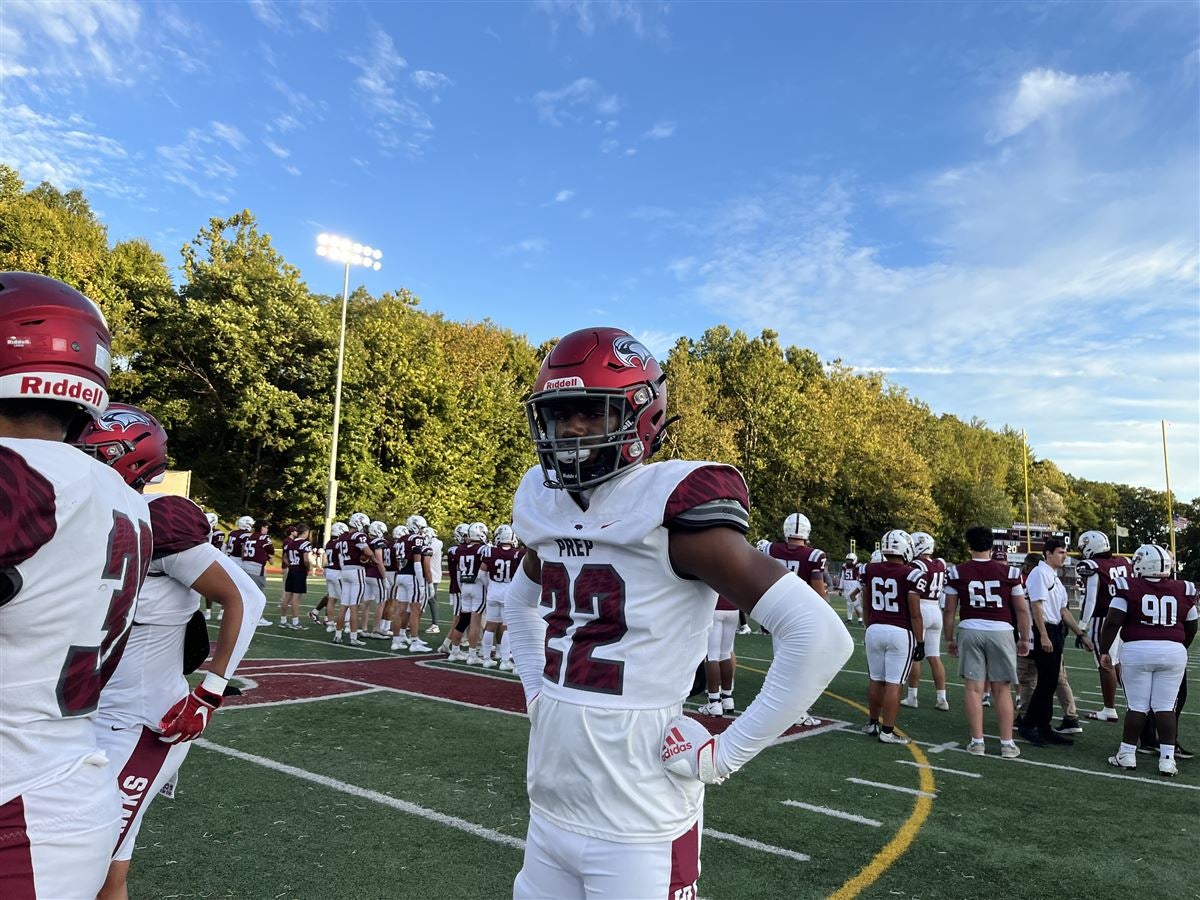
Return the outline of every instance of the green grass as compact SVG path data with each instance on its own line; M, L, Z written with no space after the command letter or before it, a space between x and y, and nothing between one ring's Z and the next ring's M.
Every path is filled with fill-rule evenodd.
M522 856L517 849L197 745L183 767L177 800L157 800L141 831L130 880L131 896L283 898L507 897ZM861 896L930 898L1088 896L1200 897L1200 891L1184 865L1172 865L1200 836L1200 789L1200 761L1181 761L1178 779L1158 779L1153 758L1139 757L1138 781L1107 778L949 751L928 754L931 764L983 777L937 772L932 812L909 849ZM220 712L204 736L215 743L378 792L522 839L527 823L524 771L528 727L525 718L389 692L290 705ZM807 864L705 837L700 895L709 898L814 897L830 895L871 860L911 816L916 797L848 782L854 778L916 788L920 779L911 752L841 730L769 748L729 782L708 792L704 826L809 855ZM933 710L932 686L922 685L922 709L902 711L900 727L926 745L966 740L960 688L951 668L950 713ZM1119 739L1119 725L1090 724L1073 748L1023 748L1025 759L1115 775L1105 762ZM328 643L323 630L312 625L303 633L262 629L248 656L361 660L374 655ZM861 628L855 628L857 652L830 690L862 704L867 693ZM1099 707L1085 691L1098 690L1089 655L1071 648L1066 659L1082 710ZM770 657L769 637L738 637L739 663L764 670ZM880 820L878 829L782 805L787 798ZM846 704L825 695L813 712L857 725L862 716ZM736 688L742 706L761 685L761 675L740 669ZM1184 715L1181 742L1200 747L1200 716ZM995 734L990 713L984 729Z

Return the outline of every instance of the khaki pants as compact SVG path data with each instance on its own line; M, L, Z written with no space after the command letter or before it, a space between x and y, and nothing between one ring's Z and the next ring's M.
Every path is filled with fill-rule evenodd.
M1023 710L1027 708L1029 700L1037 683L1037 671L1032 655L1017 658L1017 666L1019 690L1018 695L1019 706ZM1077 709L1075 699L1065 671L1065 666L1060 666L1059 677L1055 693L1065 718L1077 718Z

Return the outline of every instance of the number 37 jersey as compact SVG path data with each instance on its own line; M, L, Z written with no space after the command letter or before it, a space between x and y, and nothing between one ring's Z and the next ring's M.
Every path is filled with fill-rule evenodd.
M132 622L136 598L151 557L151 533L146 500L129 488L115 471L67 444L37 440L0 439L0 626L0 805L25 792L63 779L96 748L92 724L101 691L120 659Z
M544 488L540 466L529 470L514 497L514 526L541 560L541 613L547 624L543 694L573 704L614 709L658 709L682 701L689 692L696 666L705 655L717 594L701 581L680 578L671 567L668 551L669 526L745 525L748 503L745 481L733 467L699 462L667 461L639 466L596 487L584 512L565 491Z

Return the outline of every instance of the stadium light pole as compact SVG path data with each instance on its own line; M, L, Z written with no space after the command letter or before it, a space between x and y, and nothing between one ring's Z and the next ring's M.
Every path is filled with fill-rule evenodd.
M323 233L318 236L316 250L319 256L344 265L344 274L338 356L335 387L335 397L323 540L327 544L331 537L331 528L336 508L337 494L336 466L340 420L340 404L343 375L349 279L351 266L361 266L377 271L381 268L382 251L341 236Z

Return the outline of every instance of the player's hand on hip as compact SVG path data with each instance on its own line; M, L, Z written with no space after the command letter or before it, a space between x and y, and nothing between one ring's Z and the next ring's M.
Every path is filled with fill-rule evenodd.
M176 702L163 717L158 727L161 732L160 740L169 743L192 740L200 736L211 719L212 715L222 703L225 678L209 673L203 682L190 693Z
M726 778L718 773L716 762L717 736L712 734L700 723L684 714L671 719L667 726L661 749L662 764L667 771L682 777L696 779L708 784L719 784Z

